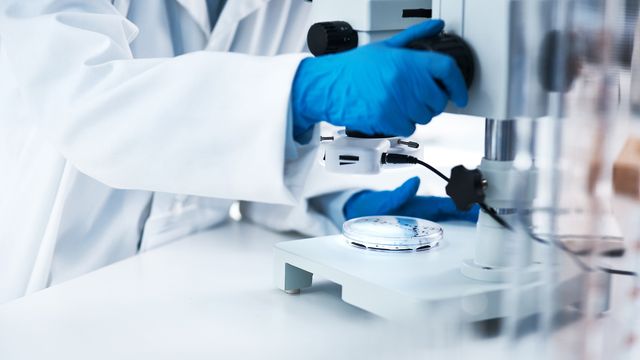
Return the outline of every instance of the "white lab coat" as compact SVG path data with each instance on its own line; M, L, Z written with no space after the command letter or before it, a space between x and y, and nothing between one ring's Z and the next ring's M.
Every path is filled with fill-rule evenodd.
M173 58L171 36L175 36L162 13L167 1L139 1L138 6L148 7L137 13L140 29L125 18L137 0L2 0L0 20L0 302L12 299L135 254L139 249L144 250L225 221L233 199L284 205L246 204L244 214L273 228L319 234L335 231L333 223L309 207L303 199L338 190L342 186L317 176L307 181L309 170L317 158L315 142L303 146L291 141L290 116L290 89L298 64L302 60L310 3L300 0L229 0L211 35L204 0L176 0L181 12L180 30L187 46L208 49Z

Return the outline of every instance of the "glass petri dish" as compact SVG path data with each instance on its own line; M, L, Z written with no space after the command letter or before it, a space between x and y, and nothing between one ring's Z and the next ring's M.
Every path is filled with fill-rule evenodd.
M358 248L381 251L404 252L424 251L432 249L438 245L443 236L443 230L441 226L434 222L417 218L398 216L371 216L358 218L347 221L343 224L343 234L349 244Z

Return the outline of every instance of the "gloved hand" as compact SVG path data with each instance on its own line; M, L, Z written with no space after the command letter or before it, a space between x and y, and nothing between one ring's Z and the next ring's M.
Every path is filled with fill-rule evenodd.
M392 191L371 191L367 190L356 193L345 203L343 211L346 220L358 217L380 215L395 215L415 217L435 221L460 220L477 222L479 211L478 205L474 205L471 210L464 212L457 210L451 198L416 196L421 180L417 177L407 180L404 184Z
M385 41L371 44L342 53L305 59L301 62L293 84L292 101L294 124L294 136L297 140L317 122L324 121L367 134L383 134L393 136L410 136L415 130L415 124L425 124L444 110L449 100L461 107L467 104L467 91L464 79L453 58L439 53L404 48L415 39L433 37L443 30L444 22L440 20L430 20L414 26Z

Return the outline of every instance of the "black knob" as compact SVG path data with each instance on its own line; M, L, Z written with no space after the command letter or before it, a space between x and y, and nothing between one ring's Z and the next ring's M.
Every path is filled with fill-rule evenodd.
M467 87L471 87L475 73L474 57L470 46L459 36L452 34L442 33L440 34L429 38L425 38L414 41L407 46L410 48L420 50L432 51L448 55L453 58L460 69L464 78Z
M465 211L469 210L474 203L483 203L485 198L484 189L485 185L482 174L479 170L476 169L470 170L461 165L452 168L450 179L446 188L446 192L453 200L458 210Z
M308 31L307 40L307 44L309 49L313 55L318 56L346 51L358 47L358 33L351 27L349 23L342 21L334 21L332 22L323 22L314 24Z

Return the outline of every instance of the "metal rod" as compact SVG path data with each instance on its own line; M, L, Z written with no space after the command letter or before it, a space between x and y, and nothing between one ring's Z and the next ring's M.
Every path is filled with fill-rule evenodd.
M500 161L510 161L514 160L516 151L516 135L515 120L497 120L487 118L485 124L485 157L487 160Z

